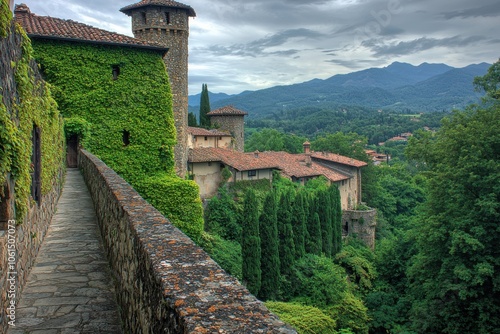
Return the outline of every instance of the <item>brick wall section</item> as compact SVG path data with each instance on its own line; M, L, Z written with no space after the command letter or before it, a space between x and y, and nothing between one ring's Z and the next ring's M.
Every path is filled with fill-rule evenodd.
M96 157L85 151L81 151L79 164L94 202L107 254L116 278L117 294L122 313L125 333L296 333L271 313L233 277L225 273L208 255L143 199L120 177Z
M30 209L28 214L22 222L17 221L18 225L15 229L0 231L0 289L1 293L0 304L0 333L5 333L8 323L11 319L6 318L6 312L10 299L8 295L10 284L7 280L9 234L15 236L15 242L9 241L16 246L16 252L15 256L17 263L15 272L16 286L15 296L16 303L19 301L20 293L26 282L29 273L34 263L41 244L45 236L55 210L62 187L63 172L61 171L58 178L53 181L53 186L51 192L42 196L40 205L33 205Z

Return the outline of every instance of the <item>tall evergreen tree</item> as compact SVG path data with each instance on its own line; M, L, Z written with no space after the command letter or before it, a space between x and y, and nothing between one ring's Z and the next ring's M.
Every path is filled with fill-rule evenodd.
M306 241L306 252L317 255L321 255L322 248L321 225L317 209L318 209L318 202L317 198L316 193L309 194L308 204L309 202L309 210L308 221L307 225L308 237Z
M280 268L279 247L277 221L276 194L272 191L267 194L264 203L263 212L260 219L261 256L261 287L257 297L262 300L276 300L280 285Z
M319 203L318 212L320 219L321 228L322 246L322 252L328 257L332 255L333 231L332 220L333 222L332 207L332 203L330 195L327 189L318 192L318 201Z
M210 119L208 115L207 115L210 111L210 106L208 90L207 84L202 84L202 91L200 99L200 127L207 128L209 128L211 124L210 123Z
M302 258L305 254L305 244L307 229L306 231L307 217L305 210L304 199L304 191L299 191L296 195L294 203L292 209L292 224L293 230L296 259Z
M261 285L261 243L259 231L259 223L258 200L254 191L250 189L246 192L245 197L243 211L242 242L242 270L243 282L252 294L257 295Z
M278 209L278 222L279 244L280 266L281 275L290 276L295 254L295 250L293 236L291 207L292 201L292 192L289 190L285 190L281 195L279 208Z
M188 115L188 126L195 127L199 126L198 125L196 116L193 112L189 112Z
M339 190L336 185L332 184L328 190L331 202L332 214L332 256L340 252L342 245L342 214L341 199Z

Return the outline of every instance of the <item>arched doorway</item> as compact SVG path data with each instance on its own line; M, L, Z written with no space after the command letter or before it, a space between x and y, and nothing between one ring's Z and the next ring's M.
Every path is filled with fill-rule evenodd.
M77 168L78 166L78 152L79 140L78 135L74 134L67 139L67 154L66 158L67 162L67 167L70 168Z

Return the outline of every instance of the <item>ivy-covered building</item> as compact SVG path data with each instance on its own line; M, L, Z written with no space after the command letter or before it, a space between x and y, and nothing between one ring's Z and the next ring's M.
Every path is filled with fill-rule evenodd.
M75 161L70 156L80 145L97 156L135 188L147 200L175 224L192 237L199 236L203 227L202 210L196 183L178 178L176 174L174 151L177 141L171 89L164 59L169 50L164 44L142 40L100 29L70 20L35 15L26 5L17 5L15 11L15 19L26 31L32 42L35 56L43 76L54 88L54 97L65 120L68 149L68 163Z

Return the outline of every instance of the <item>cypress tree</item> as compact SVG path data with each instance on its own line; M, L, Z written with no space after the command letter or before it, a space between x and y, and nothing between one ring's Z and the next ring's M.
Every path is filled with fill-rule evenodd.
M200 99L200 127L207 128L211 127L210 126L210 119L208 115L207 115L210 111L210 106L208 90L207 84L202 84L202 91Z
M332 256L340 252L342 245L342 216L341 199L339 190L337 186L332 184L328 190L330 197L332 205L331 204L332 210Z
M292 194L290 190L285 190L282 194L280 200L280 205L278 211L278 222L279 244L280 266L280 270L281 274L289 277L291 273L291 269L293 265L295 254L295 250L293 238L292 219L291 207L292 197L291 199Z
M242 274L243 282L252 294L256 295L260 289L261 281L261 243L259 233L259 225L258 200L254 191L250 189L246 192L245 196L243 212L242 241Z
M327 257L331 256L332 252L333 235L332 216L332 203L330 194L327 189L318 192L318 201L319 203L318 212L320 219L321 228L322 246L322 251Z
M260 219L261 256L261 287L258 296L260 300L276 300L280 284L280 268L279 247L278 236L276 200L274 192L270 191L267 195L264 202L263 212Z
M296 195L294 203L292 209L292 223L294 238L295 252L296 260L304 256L306 252L305 251L306 229L307 218L305 210L304 199L304 192L300 190Z
M308 217L307 230L309 235L306 241L306 252L317 255L321 255L322 248L321 225L318 213L318 202L316 193L314 193L309 196L308 204L309 202L309 213Z
M188 126L195 127L197 127L198 126L196 116L193 112L189 112L188 115Z

